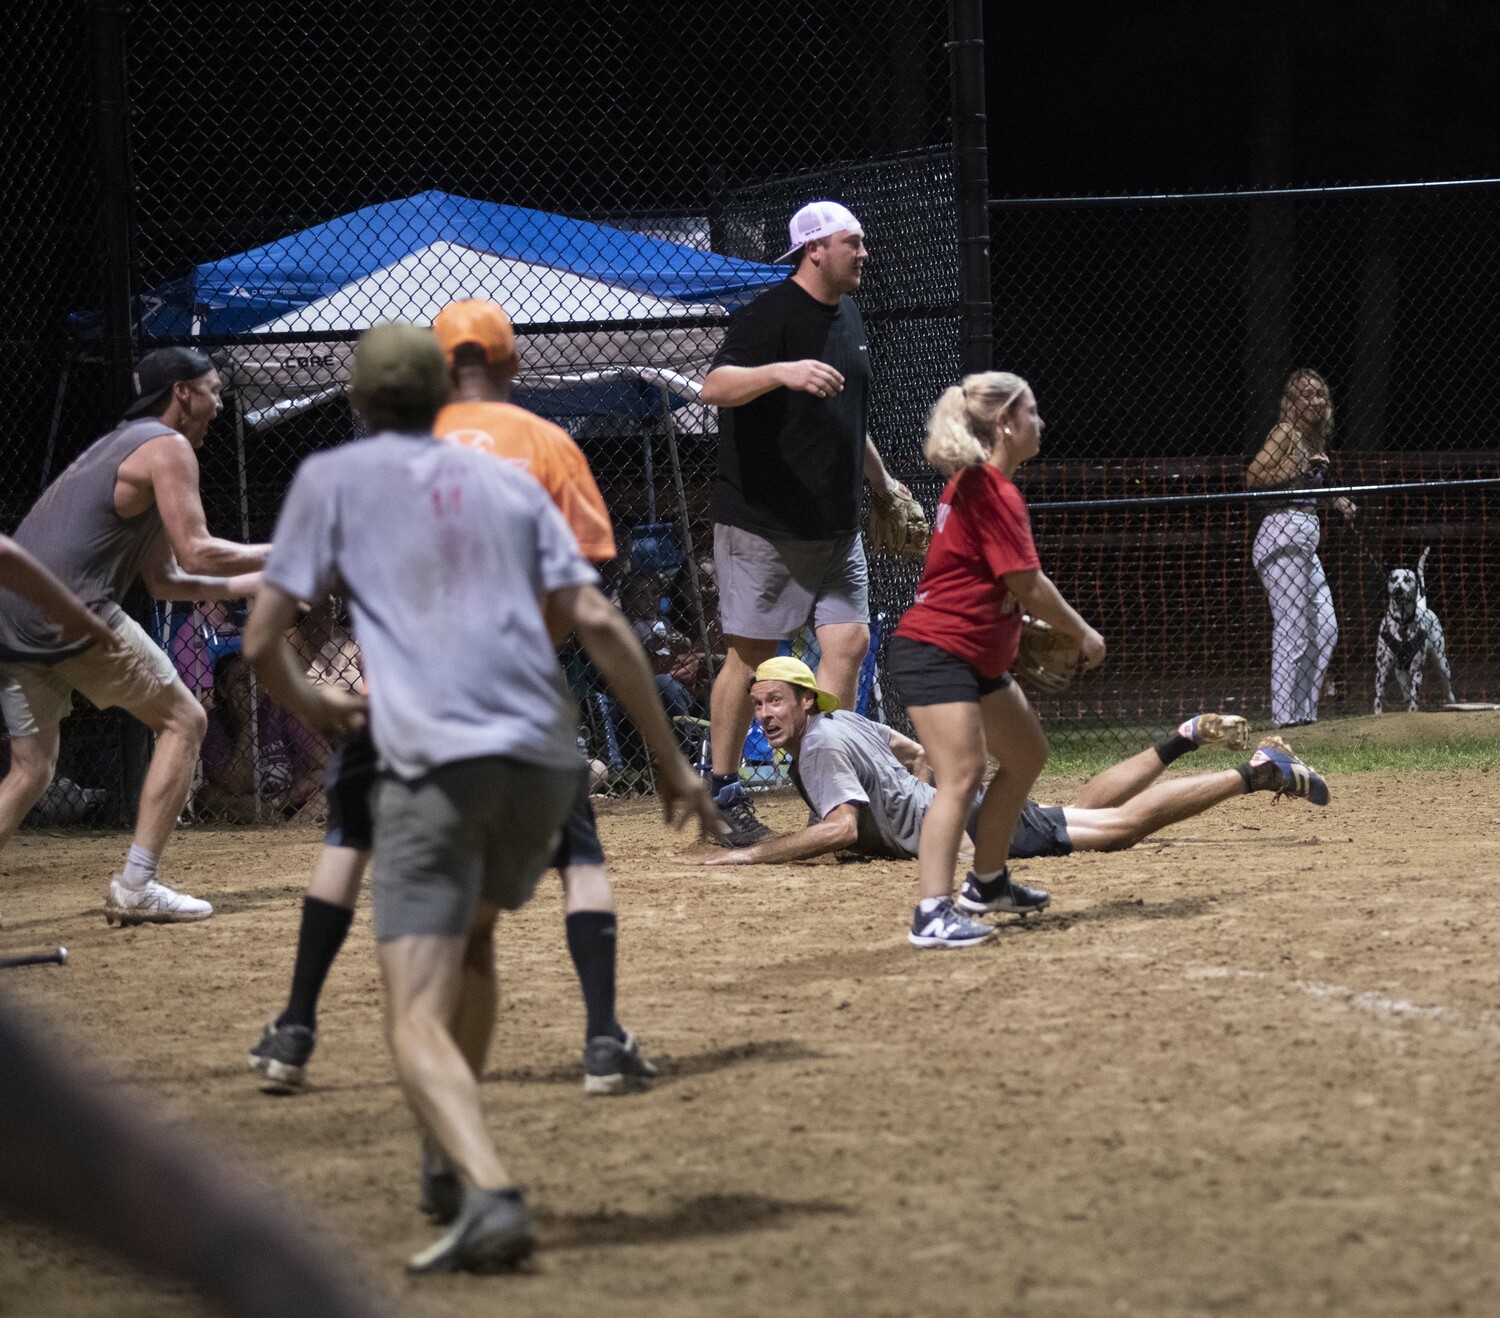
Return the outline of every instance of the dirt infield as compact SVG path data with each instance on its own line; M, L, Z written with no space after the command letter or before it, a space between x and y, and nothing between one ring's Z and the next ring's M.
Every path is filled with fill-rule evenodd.
M641 1034L665 1075L652 1095L585 1100L578 1081L582 1015L563 942L557 884L501 928L503 1008L487 1106L503 1152L542 1213L544 1248L531 1275L404 1282L398 1266L433 1234L415 1210L415 1141L383 1048L366 913L329 983L311 1092L291 1100L261 1096L242 1056L284 990L313 832L202 831L177 837L169 857L173 879L219 906L211 923L177 929L108 930L99 905L122 839L24 835L0 861L0 955L68 944L70 967L6 972L0 986L49 1013L93 1062L171 1120L190 1120L344 1242L411 1315L794 1315L1477 1314L1500 1310L1500 1154L1494 1138L1500 1039L1493 887L1500 876L1500 783L1480 772L1347 776L1326 811L1260 796L1234 802L1125 854L1030 863L1025 877L1054 891L1052 912L974 952L917 954L905 944L913 866L894 862L697 871L644 804L612 809L602 821L623 907L621 1017ZM25 1225L0 1223L0 1315L198 1314L193 1298ZM795 800L768 810L783 828L799 822Z

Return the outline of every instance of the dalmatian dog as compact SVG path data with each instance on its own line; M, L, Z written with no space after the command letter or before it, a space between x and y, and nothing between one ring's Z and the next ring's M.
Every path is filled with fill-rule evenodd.
M1390 677L1394 673L1401 696L1410 712L1418 710L1425 671L1429 659L1433 660L1442 683L1445 703L1455 702L1442 625L1426 601L1424 569L1431 547L1424 547L1416 571L1399 567L1390 571L1387 580L1387 607L1381 623L1376 646L1377 668L1373 713L1382 714L1382 699Z

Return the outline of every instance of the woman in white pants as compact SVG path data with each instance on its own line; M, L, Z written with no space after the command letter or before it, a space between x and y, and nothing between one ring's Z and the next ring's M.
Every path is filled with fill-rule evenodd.
M1291 497L1273 505L1263 518L1253 546L1252 561L1268 595L1273 617L1271 669L1272 719L1278 727L1315 723L1324 677L1338 637L1338 625L1326 576L1317 554L1321 527L1313 497L1297 496L1326 484L1330 462L1326 448L1333 425L1333 411L1326 381L1315 371L1300 368L1288 378L1281 399L1279 420L1248 467L1246 484L1255 489L1286 489ZM1345 497L1332 501L1346 521L1352 519L1356 507Z

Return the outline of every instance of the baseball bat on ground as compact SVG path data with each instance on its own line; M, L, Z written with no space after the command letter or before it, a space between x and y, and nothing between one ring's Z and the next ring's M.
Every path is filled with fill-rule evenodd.
M0 958L0 969L9 969L27 966L55 964L61 966L68 963L68 950L64 947L58 947L53 952L8 958Z

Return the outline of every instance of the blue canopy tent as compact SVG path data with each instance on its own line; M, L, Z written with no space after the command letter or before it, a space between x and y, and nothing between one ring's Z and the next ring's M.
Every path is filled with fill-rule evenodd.
M787 268L726 257L691 245L544 212L430 191L404 199L372 205L252 250L200 265L143 298L139 326L144 341L199 337L230 338L225 369L234 387L242 503L246 478L244 438L341 395L346 386L354 337L372 324L397 319L425 325L450 301L477 296L505 305L520 336L521 371L516 383L516 402L560 421L586 416L626 416L639 422L647 473L648 521L630 534L632 562L638 571L659 572L688 560L688 590L705 647L708 641L678 458L677 434L709 429L698 386L722 337L722 316L788 275ZM660 424L666 440L678 498L675 521L656 521L651 434Z

